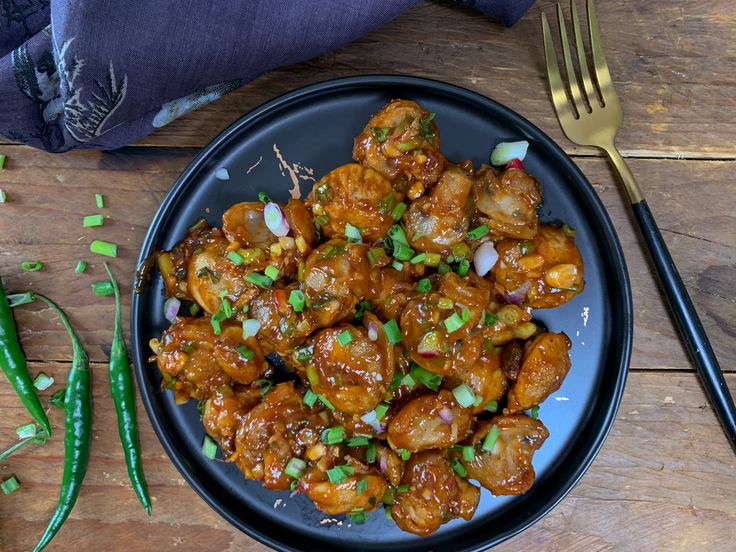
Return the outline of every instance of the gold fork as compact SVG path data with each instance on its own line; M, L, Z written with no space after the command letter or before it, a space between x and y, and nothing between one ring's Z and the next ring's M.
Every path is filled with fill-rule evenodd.
M661 282L672 313L700 377L709 400L721 423L732 447L736 452L736 410L716 357L695 309L637 182L633 174L615 146L615 136L623 121L623 112L615 91L603 51L595 8L592 0L587 0L587 15L590 46L593 63L593 80L590 73L575 2L571 0L571 15L578 65L578 73L573 63L562 7L557 3L557 15L567 83L561 77L549 26L545 14L541 15L547 71L553 104L562 129L568 138L579 145L595 146L605 151L615 168L626 191L646 245Z

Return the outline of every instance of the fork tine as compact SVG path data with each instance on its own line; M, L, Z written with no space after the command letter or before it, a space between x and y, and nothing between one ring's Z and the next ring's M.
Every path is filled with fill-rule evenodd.
M568 118L574 118L567 96L563 82L560 75L550 31L546 15L542 13L542 22L544 49L549 83L554 107L559 119Z
M588 23L592 54L594 63L595 75L604 105L610 101L617 99L605 57L598 24L596 10L592 0L587 0L587 9Z
M586 57L585 48L583 43L578 14L576 7L576 0L570 0L573 30L578 59L582 80L589 104L592 108L593 104L597 99L597 95L590 76Z
M564 15L560 4L558 3L556 7L560 37L568 82L573 104L579 114L587 109L579 87L577 78L572 61L569 44Z

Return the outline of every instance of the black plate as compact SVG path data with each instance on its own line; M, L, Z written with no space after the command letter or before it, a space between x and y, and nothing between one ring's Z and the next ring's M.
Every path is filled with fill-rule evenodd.
M477 165L487 160L490 149L499 141L525 139L531 143L524 165L543 185L542 221L567 223L577 229L577 242L585 262L586 288L577 298L560 308L534 313L553 331L565 331L572 341L572 368L561 389L545 401L538 414L550 431L550 437L533 458L538 477L529 493L515 497L493 497L484 489L477 513L471 521L453 520L427 539L402 532L385 518L381 509L369 515L368 523L353 526L345 516L328 516L318 512L307 498L263 489L258 482L246 481L234 465L206 459L200 451L204 432L193 401L184 406L175 406L170 392L160 390L160 375L154 363L148 363L148 342L168 325L163 316L163 283L157 271L141 293L133 296L131 322L135 366L145 408L165 449L186 480L215 510L237 527L267 545L280 550L453 551L480 550L511 537L544 516L569 492L596 456L609 430L621 399L630 356L632 333L631 294L623 255L612 224L594 190L569 157L545 134L516 113L476 93L440 82L404 76L363 76L330 81L293 91L250 112L214 139L192 162L175 183L156 214L142 246L140 263L158 249L169 248L182 239L188 226L203 215L214 225L219 225L224 209L237 202L256 199L257 190L266 192L276 200L285 201L293 184L288 170L279 165L274 146L291 166L298 162L304 196L311 187L307 167L317 177L350 160L353 137L359 133L368 117L391 98L410 98L436 113L444 154L454 161L470 158ZM218 180L214 173L223 166L229 170L230 181ZM319 523L326 518L335 518L338 522Z

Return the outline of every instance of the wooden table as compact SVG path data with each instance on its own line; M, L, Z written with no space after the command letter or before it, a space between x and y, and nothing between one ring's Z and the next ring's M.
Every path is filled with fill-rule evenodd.
M154 517L146 518L129 487L109 395L105 362L113 320L112 301L93 297L88 284L104 277L100 261L87 252L91 237L115 241L122 247L113 268L128 282L143 235L167 189L200 148L237 117L266 100L300 85L352 74L398 72L441 79L485 94L517 111L542 128L569 152L600 194L619 232L632 280L635 311L634 351L626 392L616 422L597 460L567 498L546 518L497 549L502 550L736 550L736 463L681 345L637 238L630 214L605 160L594 150L573 146L560 132L548 97L541 46L540 11L552 11L552 3L539 1L518 25L508 30L476 12L434 4L421 5L355 43L311 61L268 73L219 101L173 123L131 147L113 152L81 152L53 155L6 143L0 149L9 158L0 176L0 188L7 190L11 202L0 206L0 272L8 290L34 289L53 296L66 308L92 358L94 389L94 441L88 474L77 505L49 550L136 550L259 551L267 549L239 532L218 516L189 488L164 452L139 404L144 465L154 502ZM660 2L611 0L597 3L610 68L627 118L618 141L642 186L705 325L732 389L736 389L736 149L736 40L736 17L731 0L665 0ZM50 417L58 432L45 446L17 454L0 466L0 477L16 473L23 486L11 496L0 496L0 550L31 550L48 521L57 500L63 451L61 411L51 408ZM30 307L17 312L20 335L33 372L52 374L57 383L42 395L44 399L65 382L71 351L64 331L45 308ZM7 445L15 439L14 428L30 420L4 379L0 384L0 443ZM94 193L106 195L105 227L83 230L81 216L95 212ZM18 269L21 260L40 259L47 265L41 272L27 273ZM86 275L73 273L77 258L91 261Z

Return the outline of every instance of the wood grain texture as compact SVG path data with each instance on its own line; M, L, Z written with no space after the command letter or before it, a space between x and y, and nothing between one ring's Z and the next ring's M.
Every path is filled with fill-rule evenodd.
M130 280L145 231L168 188L195 153L191 150L129 148L115 152L75 152L59 156L19 147L5 147L9 169L0 172L0 188L8 190L9 202L0 207L0 270L7 289L17 291L31 288L58 298L67 309L93 360L102 361L109 343L113 312L112 299L99 299L90 292L90 282L104 278L100 257L88 252L91 239L112 240L120 245L119 256L112 264L123 285L127 309ZM736 161L687 161L634 159L631 164L648 195L651 206L703 321L724 369L736 370L736 242L733 194L726 193ZM632 281L636 323L633 367L691 369L637 238L634 223L604 159L579 157L576 161L598 191L611 216L623 246ZM44 361L71 359L65 331L41 306L22 308L17 315L23 344L29 359ZM82 216L97 212L93 194L105 194L105 225L98 228L81 228ZM28 273L17 269L22 260L37 259L47 264L41 272ZM73 272L77 259L85 259L91 263L86 275Z
M543 59L539 13L554 14L554 1L539 0L517 25L508 29L475 11L425 2L356 42L306 62L272 71L216 102L182 118L140 141L143 146L201 147L242 114L265 101L294 88L332 78L358 74L401 73L438 79L466 87L499 101L533 121L570 152L591 154L594 150L573 145L561 134L549 99ZM736 17L732 0L664 0L657 2L628 2L620 1L598 1L598 15L608 63L627 118L618 140L624 155L736 158L736 118L721 116L736 109L736 41L732 40Z
M610 435L596 461L569 496L542 521L496 550L523 550L588 551L611 550L727 550L736 536L736 486L734 457L693 374L636 372L630 374L622 406ZM163 451L139 403L143 462L154 505L154 516L147 518L129 486L109 394L106 364L93 364L94 438L90 465L78 503L49 550L92 550L104 545L106 550L196 550L204 552L264 552L268 549L237 531L215 513L188 487ZM20 490L0 500L0 549L6 552L29 550L37 540L56 504L63 452L62 411L52 408L49 416L57 432L44 447L29 449L10 458L0 469L3 478L15 473L22 483ZM27 415L5 381L0 388L3 415L0 419L0 443L12 443L15 427L27 421ZM65 381L69 363L33 363L32 371L43 371L56 379L56 385L42 393L44 401ZM736 375L727 376L732 389L736 388Z

